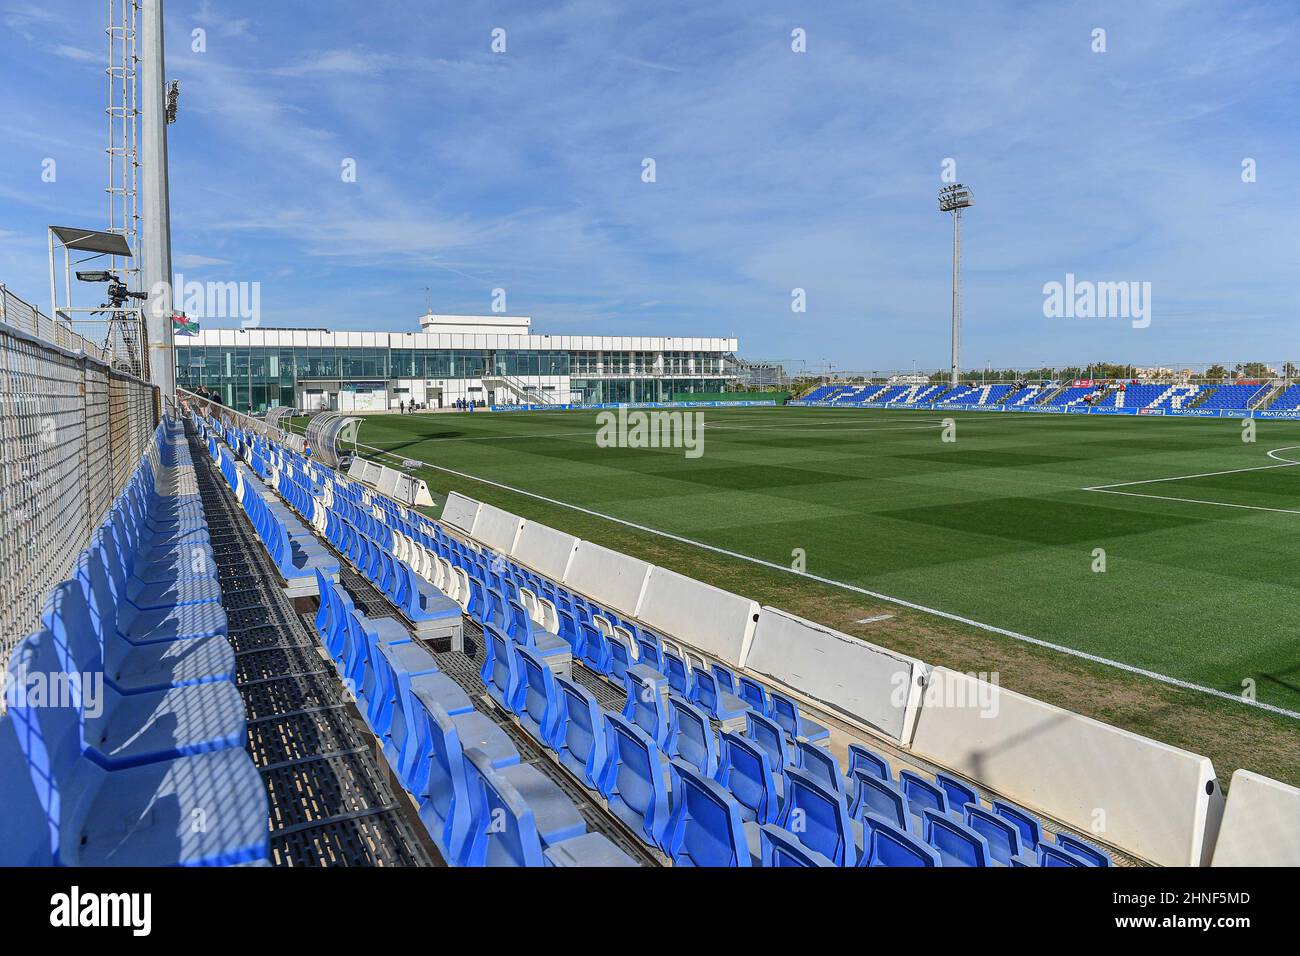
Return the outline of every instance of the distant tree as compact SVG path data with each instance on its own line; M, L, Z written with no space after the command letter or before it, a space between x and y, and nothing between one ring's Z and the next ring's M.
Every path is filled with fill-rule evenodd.
M1215 363L1205 371L1204 378L1211 381L1222 381L1227 375L1227 370L1220 364Z

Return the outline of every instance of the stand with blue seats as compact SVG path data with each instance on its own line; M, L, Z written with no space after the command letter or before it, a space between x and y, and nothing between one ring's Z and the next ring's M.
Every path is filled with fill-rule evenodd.
M140 463L74 566L74 577L54 587L42 612L43 629L21 641L8 661L9 706L0 720L0 865L135 866L264 864L268 851L268 801L262 778L243 747L246 727L243 700L232 682L234 666L210 544L185 439L176 424L164 418Z

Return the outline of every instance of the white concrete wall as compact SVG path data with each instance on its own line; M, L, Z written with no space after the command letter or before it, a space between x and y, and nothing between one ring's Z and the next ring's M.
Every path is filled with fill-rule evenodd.
M470 535L476 540L505 555L511 554L519 531L524 521L518 516L486 503L481 503Z
M576 590L622 614L634 616L647 577L652 566L648 563L582 540L575 551L563 583L568 587Z
M447 497L442 515L442 520L454 527L467 534L471 532L480 506L479 502L455 492L450 492Z
M1237 770L1231 778L1225 810L1213 854L1213 866L1275 866L1300 867L1300 789L1250 771Z
M574 553L580 543L577 538L536 522L525 521L516 541L512 554L513 558L554 581L564 581Z
M774 608L763 606L744 665L748 671L783 685L818 707L880 731L901 742L908 740L921 703L921 678L927 667L921 662Z
M911 748L921 756L973 778L1021 805L1047 813L1084 833L1119 846L1151 862L1174 866L1200 866L1208 862L1207 829L1212 843L1224 800L1210 760L943 668L936 668L929 676Z
M635 617L664 636L690 644L700 650L734 666L741 666L759 616L759 605L754 601L711 586L660 567L653 567Z

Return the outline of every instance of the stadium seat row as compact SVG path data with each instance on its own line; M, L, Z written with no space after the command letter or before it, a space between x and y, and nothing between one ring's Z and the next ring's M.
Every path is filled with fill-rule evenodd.
M0 865L265 865L268 849L268 799L260 775L244 748L246 723L243 701L233 682L235 668L212 550L185 437L177 424L163 420L150 447L75 566L75 576L53 588L43 612L43 628L20 643L9 660L8 708L0 724Z

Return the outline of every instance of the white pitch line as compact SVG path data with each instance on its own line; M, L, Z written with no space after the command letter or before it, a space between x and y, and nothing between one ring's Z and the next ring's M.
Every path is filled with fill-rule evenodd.
M1279 464L1256 466L1206 473L1159 478L1087 487L1080 490L1087 492L1098 492L1140 498L1198 504L1275 513L1300 514L1300 510L1273 508L1210 500L1118 491L1112 489L1132 486L1218 476L1297 466L1300 462L1280 457L1279 452L1300 448L1300 446L1284 446L1267 452L1268 456L1280 462Z
M836 580L687 538L556 499L435 464L425 463L427 467L601 519L701 549L818 582L937 617L1137 675L1168 685L1234 702L1291 718L1300 720L1300 712L1290 710L1216 689L1178 679L1149 670L1029 636L1010 630Z
M1089 491L1140 498L1186 503L1190 503L1268 512L1290 514L1300 514L1300 510L1272 508L1200 499L1195 499L1149 494L1126 492L1095 488L1083 489Z

